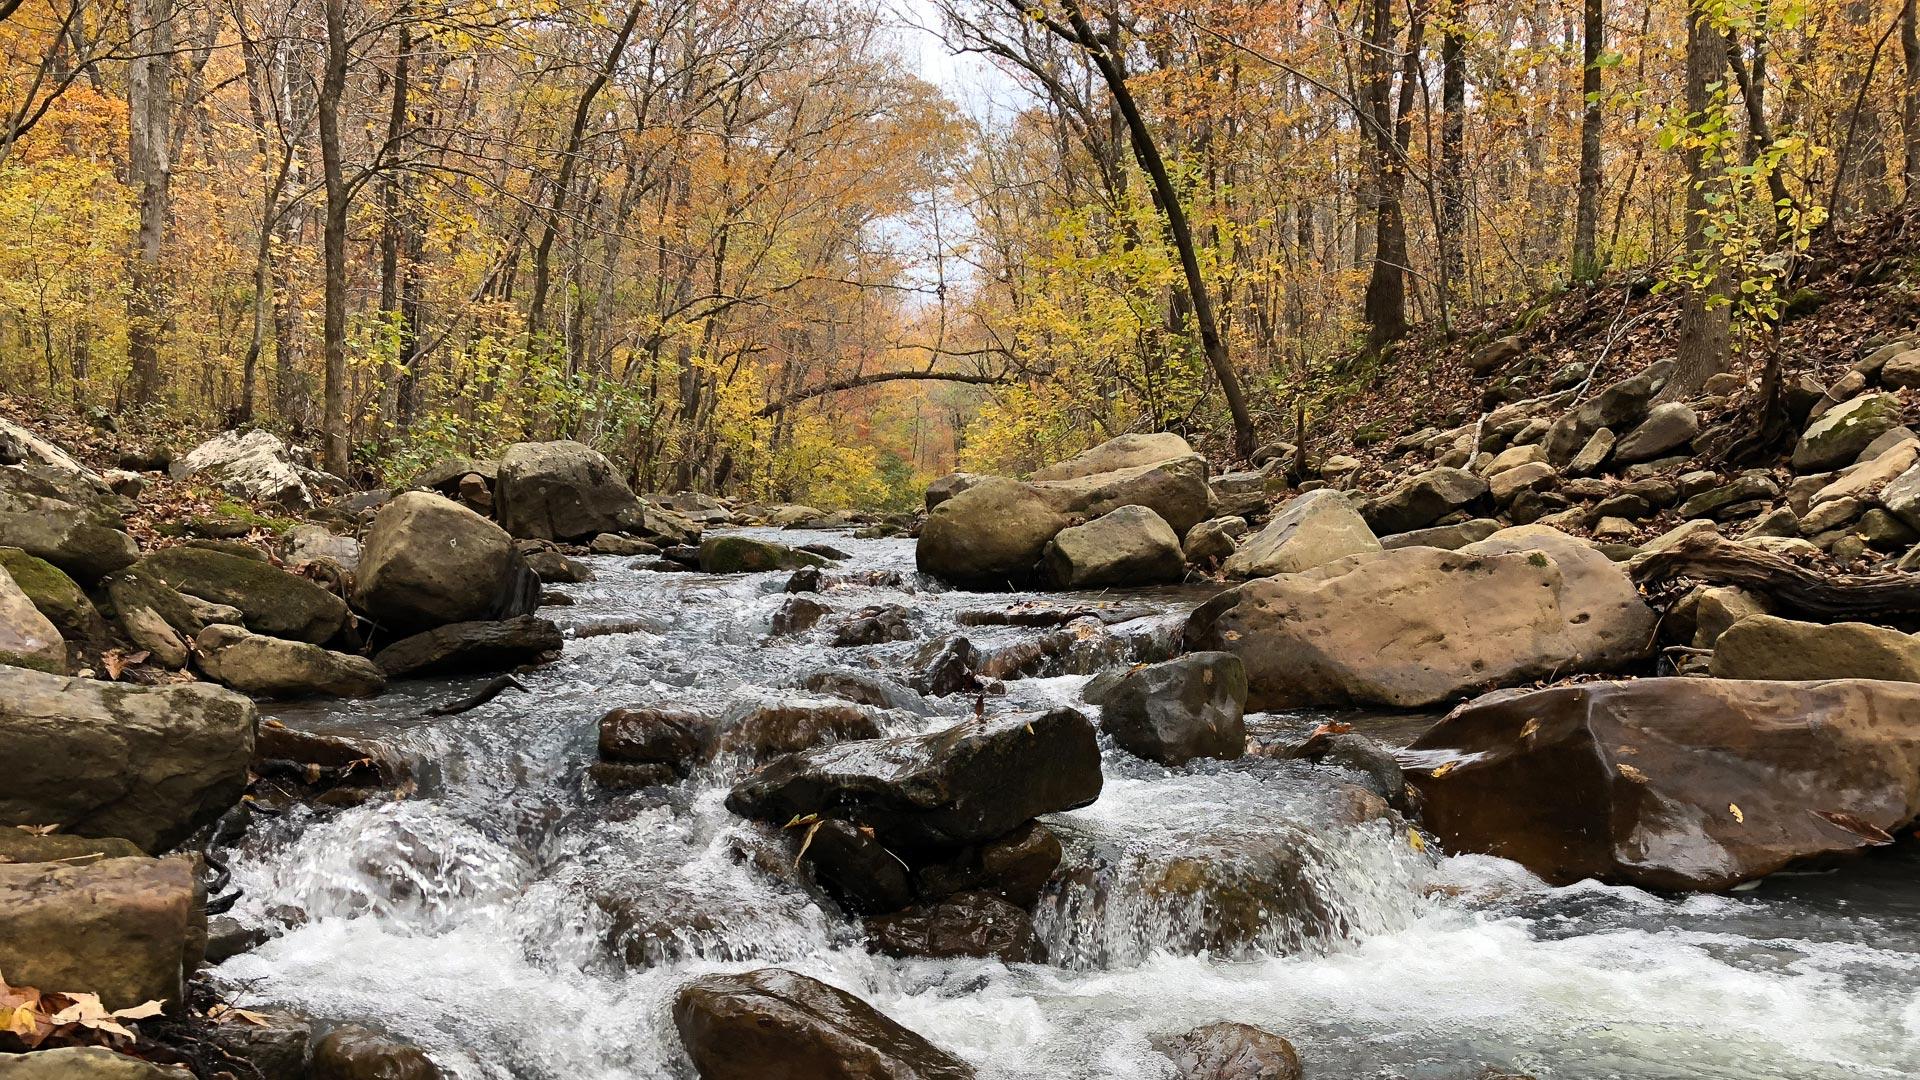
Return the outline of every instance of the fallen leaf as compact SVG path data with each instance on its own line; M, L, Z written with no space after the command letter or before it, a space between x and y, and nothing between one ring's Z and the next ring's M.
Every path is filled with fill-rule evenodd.
M1417 852L1424 852L1426 849L1426 843L1424 839L1417 830L1409 829L1407 836L1411 848Z
M1884 846L1894 842L1894 838L1883 829L1855 815L1843 811L1811 810L1812 814L1830 823L1859 837L1872 846Z
M1429 774L1432 778L1442 778L1454 770L1458 763L1457 761L1449 761L1431 770Z
M1616 767L1622 776L1633 782L1640 784L1647 784L1650 780L1645 773L1630 764L1620 763Z
M1521 730L1519 737L1521 739L1527 739L1537 734L1540 728L1540 721L1536 718L1528 720Z
M1736 804L1730 803L1728 809L1731 814L1737 822L1744 823L1744 814Z

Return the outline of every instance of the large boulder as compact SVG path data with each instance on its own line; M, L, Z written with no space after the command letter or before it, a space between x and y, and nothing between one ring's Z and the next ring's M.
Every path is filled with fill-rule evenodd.
M1877 437L1901 425L1901 405L1898 397L1890 393L1871 393L1860 395L1825 412L1804 431L1793 452L1791 462L1795 471L1801 473L1818 473L1852 463Z
M558 441L541 443L519 443L509 447L501 459L495 495L500 522L515 538L565 541L589 539L597 533L622 531L639 522L639 502L610 462L598 452L576 441Z
M1443 517L1465 507L1488 493L1488 481L1463 469L1440 467L1408 477L1364 504L1360 513L1375 534L1399 533L1430 526Z
M68 640L96 644L104 640L106 628L100 613L77 582L56 566L17 547L0 547L0 570L4 570L40 613Z
M1247 578L1298 572L1355 554L1380 550L1380 542L1345 494L1331 489L1321 489L1298 496L1286 503L1264 528L1245 541L1225 562L1224 569L1229 576Z
M1185 560L1180 540L1165 520L1146 506L1123 506L1085 524L1061 530L1046 547L1045 559L1052 581L1064 589L1120 585L1138 585L1180 581L1185 575Z
M1082 518L1095 518L1127 504L1152 508L1181 537L1196 524L1212 516L1207 464L1201 455L1191 454L1159 462L1060 480L1037 481L1029 485L1059 513Z
M0 826L57 825L68 834L124 837L150 852L167 850L232 807L245 791L257 717L254 705L244 697L204 683L148 688L0 667L0 746L6 746L10 778L0 789Z
M404 638L378 651L372 661L388 678L495 671L541 661L561 651L565 642L557 625L547 619L526 615L504 620L451 623Z
M819 555L773 542L735 534L707 537L700 542L698 559L701 571L712 574L750 573L827 566L828 560Z
M320 695L352 698L376 695L385 688L385 677L380 668L364 657L331 651L317 645L251 633L242 627L215 623L202 630L194 639L197 667L211 679L234 689L265 697L286 698Z
M506 531L471 510L428 491L408 491L397 496L377 513L365 537L354 592L354 603L377 624L398 634L424 630L450 623L505 619L531 614L539 601L539 581L516 550Z
M275 503L293 511L311 509L314 498L303 473L280 438L263 429L248 432L230 431L213 437L173 463L170 470L175 479L213 482L229 495L256 502Z
M702 1080L972 1080L972 1068L845 991L783 969L769 968L744 973L706 975L682 987L672 1008L676 1029Z
M1085 450L1064 461L1034 471L1029 478L1035 481L1072 480L1097 474L1154 465L1191 455L1195 452L1184 438L1176 434L1162 432L1147 434L1125 434Z
M1790 620L1756 612L1736 620L1714 640L1711 673L1718 678L1750 680L1802 680L1867 679L1920 682L1920 638L1888 628L1857 622L1821 624Z
M171 669L182 669L189 660L188 642L207 624L187 598L159 578L130 568L107 577L105 584L116 620L131 641L139 648L148 652L153 661Z
M1424 799L1423 822L1451 851L1488 853L1515 860L1555 884L1590 878L1657 889L1724 889L1803 862L1879 846L1920 816L1920 685L1876 681L1778 682L1660 678L1496 693L1462 706L1412 744L1406 756L1419 762L1406 776Z
M42 862L0 865L0 969L9 983L50 991L95 993L107 1009L125 1009L158 1000L176 1012L184 1005L183 980L198 964L205 939L206 912L194 860L183 855L165 858L120 857L74 863Z
M1077 710L1061 708L1039 716L1009 715L980 721L970 720L931 734L836 744L790 755L737 783L726 801L729 808L745 817L784 823L799 815L820 813L849 818L874 828L879 839L896 850L951 849L1000 837L1038 815L1086 806L1097 798L1103 781L1093 726Z
M239 609L246 628L256 633L316 644L327 642L339 633L350 616L345 601L308 579L285 572L262 560L199 547L182 546L149 553L134 566L140 574L156 578L177 591Z
M921 571L962 585L1001 586L1033 578L1049 540L1073 522L1029 485L1002 477L986 477L939 503L929 513L916 546L916 563Z
M1242 715L1247 693L1246 671L1239 656L1222 652L1196 652L1167 661L1098 676L1085 688L1085 700L1101 708L1101 726L1121 747L1138 756L1177 766L1197 757L1232 759L1242 756L1247 738Z
M1612 456L1616 462L1627 464L1653 460L1676 451L1687 444L1699 433L1700 423L1695 411L1683 402L1671 401L1654 406L1641 423L1616 442Z
M1235 652L1247 665L1250 710L1365 703L1412 707L1431 705L1480 689L1565 674L1613 671L1647 655L1652 645L1653 616L1626 575L1596 550L1542 525L1508 530L1454 552L1415 547L1358 555L1301 573L1256 580L1217 596L1194 611L1184 632L1187 648Z
M34 604L29 596L17 584L6 568L0 566L0 665L17 665L55 673L65 673L68 648L59 631Z
M139 552L132 537L127 534L116 497L79 475L57 472L44 466L0 466L0 544L21 548L69 573L85 587L136 560Z
M23 465L38 466L62 474L98 482L102 478L62 448L21 426L0 417L0 466Z

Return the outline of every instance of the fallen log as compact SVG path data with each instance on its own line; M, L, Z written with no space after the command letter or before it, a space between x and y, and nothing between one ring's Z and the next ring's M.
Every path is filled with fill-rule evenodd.
M1831 574L1804 567L1785 557L1709 534L1698 534L1646 557L1631 569L1634 579L1644 588L1683 578L1716 585L1735 585L1769 597L1783 616L1791 615L1818 622L1863 621L1911 621L1920 618L1920 574L1897 572L1861 574Z

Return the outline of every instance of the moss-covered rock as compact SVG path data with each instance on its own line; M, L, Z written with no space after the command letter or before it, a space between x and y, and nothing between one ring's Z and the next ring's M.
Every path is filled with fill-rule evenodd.
M1874 393L1859 396L1832 408L1807 428L1795 448L1792 457L1794 471L1804 474L1825 471L1854 461L1865 448L1881 435L1901 424L1900 399L1891 393Z
M0 567L6 570L37 609L69 640L98 645L104 640L106 625L101 615L77 583L58 567L19 548L0 546Z
M748 573L826 566L829 562L824 557L776 543L737 535L706 537L699 546L699 565L703 572L715 574Z
M337 596L309 580L285 572L266 562L198 547L179 547L155 552L141 559L134 568L161 580L176 590L240 609L246 628L257 633L316 644L324 643L339 633L348 616L347 604Z

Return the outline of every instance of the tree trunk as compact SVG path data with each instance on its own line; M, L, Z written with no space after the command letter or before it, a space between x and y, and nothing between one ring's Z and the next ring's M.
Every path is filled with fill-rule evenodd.
M1689 179L1686 197L1685 253L1696 279L1685 292L1678 332L1675 371L1662 395L1674 399L1699 388L1710 376L1729 370L1730 308L1724 301L1727 286L1722 268L1704 228L1713 209L1710 202L1719 187L1714 168L1697 134L1713 104L1711 86L1722 79L1729 63L1723 34L1713 25L1708 0L1691 0L1686 51L1685 96L1688 124L1697 133L1688 140L1683 156Z
M171 0L132 0L128 8L131 27L130 48L135 55L128 67L129 136L128 175L137 192L139 221L130 278L128 342L132 402L141 405L158 397L162 376L158 347L167 321L168 289L164 264L170 201L171 162L170 157L172 14Z
M1408 44L1403 60L1398 118L1390 95L1397 39L1392 0L1373 0L1368 17L1367 73L1362 104L1368 114L1372 138L1376 193L1372 270L1365 294L1364 314L1369 330L1366 349L1375 354L1404 335L1407 328L1406 298L1407 236L1401 198L1405 180L1405 154L1411 135L1411 98L1425 9L1416 8L1408 30Z
M1920 201L1920 0L1903 0L1900 31L1902 52L1904 62L1902 112L1903 158L1903 200L1908 206Z
M1583 110L1580 129L1580 149L1577 184L1575 232L1571 262L1571 273L1575 281L1591 281L1599 275L1601 263L1597 250L1597 231L1602 178L1602 140L1603 126L1601 57L1605 49L1604 0L1583 0Z
M1449 15L1450 21L1442 43L1441 199L1441 218L1439 224L1442 271L1442 295L1449 303L1464 293L1466 281L1464 244L1466 208L1464 178L1466 92L1464 10L1453 10Z
M408 246L407 233L416 226L410 219L414 211L406 192L408 172L404 169L384 173L381 182L382 207L380 305L383 327L390 337L391 351L383 355L380 397L392 406L381 410L379 436L383 438L398 418L399 383L412 363L412 342L401 309L402 255ZM412 38L408 3L403 0L394 17L399 21L397 49L392 77L392 89L385 143L387 153L398 153L406 141Z
M339 128L339 112L347 75L348 55L345 0L323 0L326 34L326 58L318 105L318 121L325 193L323 240L324 268L324 391L323 440L325 468L339 477L347 477L349 457L346 409L346 249L349 193L344 176Z

